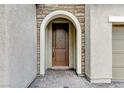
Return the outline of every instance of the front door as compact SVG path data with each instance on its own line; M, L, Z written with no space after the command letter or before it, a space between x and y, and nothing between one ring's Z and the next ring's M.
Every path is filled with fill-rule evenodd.
M53 23L52 26L52 32L53 30L52 39L52 51L53 49L52 58L52 66L69 66L69 60L68 56L69 54L69 50L68 52L69 48L68 50L69 44L68 36L69 24L67 23Z

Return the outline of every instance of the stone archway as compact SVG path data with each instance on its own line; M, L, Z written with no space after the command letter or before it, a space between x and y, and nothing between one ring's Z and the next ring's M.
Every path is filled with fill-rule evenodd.
M46 42L45 37L45 31L47 30L45 30L47 26L50 21L56 18L60 18L59 17L67 19L73 23L76 29L76 70L77 74L79 74L80 76L81 72L81 29L80 24L78 20L72 13L66 11L60 10L56 10L58 11L55 11L47 15L44 19L40 27L40 74L43 75L45 74L45 40Z

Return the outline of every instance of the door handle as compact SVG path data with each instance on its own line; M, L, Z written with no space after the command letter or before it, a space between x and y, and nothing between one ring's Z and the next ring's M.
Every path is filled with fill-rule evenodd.
M53 57L55 53L55 52L53 48Z

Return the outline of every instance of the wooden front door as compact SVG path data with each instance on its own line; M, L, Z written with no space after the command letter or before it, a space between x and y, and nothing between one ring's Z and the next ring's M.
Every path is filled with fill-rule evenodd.
M69 45L68 34L69 27L68 23L53 23L52 26L53 33L52 36L52 51L53 49L52 57L53 61L52 59L52 66L69 66L69 58L68 57L69 53L68 49Z

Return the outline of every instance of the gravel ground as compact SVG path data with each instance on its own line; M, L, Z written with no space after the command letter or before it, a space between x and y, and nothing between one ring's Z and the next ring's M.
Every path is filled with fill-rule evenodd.
M71 70L47 70L45 76L40 76L36 77L36 78L29 87L30 88L124 88L124 82L112 82L111 84L103 83L96 84L92 84L84 77L80 77L76 75L75 71Z

